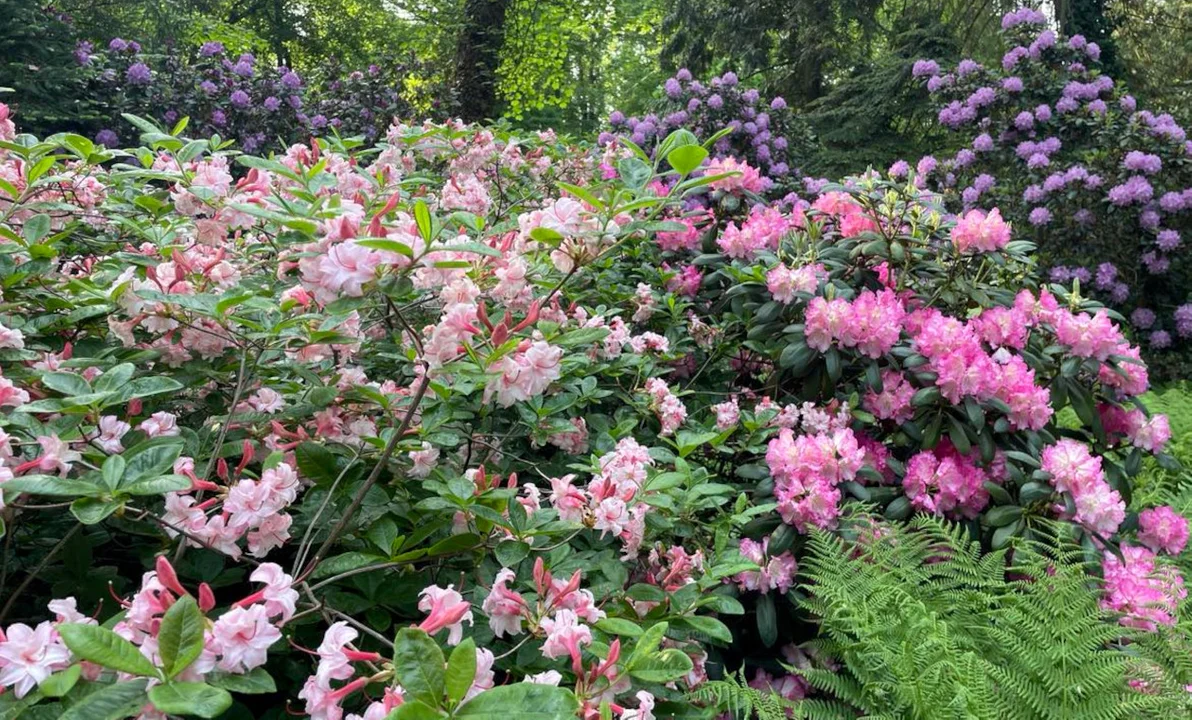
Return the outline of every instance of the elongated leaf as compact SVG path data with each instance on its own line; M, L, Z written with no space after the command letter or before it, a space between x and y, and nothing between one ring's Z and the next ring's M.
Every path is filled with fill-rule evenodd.
M203 683L171 683L153 687L149 692L149 699L159 711L174 714L192 715L204 718L214 718L223 714L232 704L233 698L226 690Z
M158 670L140 651L137 647L111 630L102 627L82 624L61 624L57 629L64 642L76 657L93 662L108 668L139 676L158 677Z
M92 483L82 480L63 478L46 475L26 475L4 482L4 490L11 497L18 493L27 493L59 497L95 496L103 492L102 488Z
M205 678L208 684L240 694L266 694L276 692L276 684L270 674L263 668L258 667L245 674L234 674L215 671L208 674Z
M494 688L481 693L458 709L452 716L459 720L509 720L514 717L520 720L570 720L575 717L580 706L579 702L571 691L564 688L531 683L515 683Z
M201 654L204 644L204 629L203 616L193 598L186 596L176 601L164 615L158 635L159 652L166 670L167 677L171 678L187 668Z
M394 670L398 681L409 696L423 701L432 707L438 707L444 694L445 678L445 659L439 647L427 633L417 628L404 628L397 633L394 652Z
M147 701L145 690L148 681L140 679L110 685L91 693L73 705L60 716L57 720L121 720L135 714Z
M452 652L448 661L445 679L446 695L451 702L456 703L463 699L473 683L477 668L475 642L469 638L461 642Z

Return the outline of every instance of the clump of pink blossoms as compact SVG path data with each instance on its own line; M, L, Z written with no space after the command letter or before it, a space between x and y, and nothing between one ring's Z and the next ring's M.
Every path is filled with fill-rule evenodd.
M783 595L794 585L797 568L796 560L790 550L778 555L770 555L768 551L769 538L765 537L760 543L747 538L741 540L740 547L741 555L759 566L758 571L743 571L732 578L743 590L754 591L766 594L775 589Z
M650 406L656 412L661 423L661 435L665 436L672 435L687 417L687 409L680 399L673 394L665 381L659 378L650 378L646 383L645 390L650 398Z
M1005 248L1010 240L1010 226L1002 218L999 210L995 208L987 214L983 211L977 209L971 210L958 219L951 233L951 239L957 251L963 254L978 252L994 252Z
M824 353L835 344L845 348L856 348L859 353L875 360L890 350L899 340L906 311L898 297L892 290L886 289L878 293L868 290L862 291L852 303L842 298L827 299L820 297L813 298L807 308L805 318L805 333L808 346Z
M808 527L831 529L835 527L839 511L840 492L837 486L840 482L853 480L864 463L865 455L851 429L846 427L820 433L795 437L791 429L783 428L777 437L769 442L766 460L775 483L775 493L784 522L793 525L801 532L806 532Z
M1178 555L1185 547L1189 538L1189 521L1169 506L1162 506L1143 510L1138 516L1139 527L1138 540L1155 553L1162 551L1170 555Z
M789 268L784 263L780 263L768 271L766 276L767 288L775 300L785 305L794 301L796 293L802 293L813 294L827 274L823 265L818 263L806 265L796 268Z
M1154 632L1158 625L1171 625L1175 623L1177 605L1187 594L1183 579L1175 567L1157 565L1155 554L1145 548L1123 543L1120 548L1122 555L1121 561L1115 553L1105 552L1102 565L1105 582L1105 596L1101 602L1102 608L1123 614L1120 624Z
M1118 492L1110 487L1104 476L1100 457L1092 455L1087 445L1078 441L1065 438L1044 449L1042 456L1042 469L1051 475L1051 482L1057 491L1070 493L1075 505L1074 520L1089 530L1107 538L1116 532L1125 517L1125 503Z
M989 502L989 495L983 484L987 478L985 471L976 465L971 458L960 453L949 443L942 442L934 450L919 452L908 461L903 482L903 487L914 508L930 513L952 517L976 518Z

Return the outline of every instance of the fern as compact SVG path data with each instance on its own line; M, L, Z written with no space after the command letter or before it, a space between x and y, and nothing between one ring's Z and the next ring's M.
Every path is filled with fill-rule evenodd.
M1047 523L1031 527L1035 538L1009 551L983 552L964 527L934 518L918 518L906 526L890 526L882 538L860 545L834 534L816 533L809 538L801 561L807 599L799 607L820 625L819 637L803 645L818 656L834 658L839 668L787 668L803 676L821 696L791 704L748 687L738 676L708 684L697 696L742 720L809 717L1034 719L1188 717L1189 701L1183 685L1192 682L1192 626L1182 625L1146 636L1122 627L1099 606L1099 584L1087 565L1084 551Z

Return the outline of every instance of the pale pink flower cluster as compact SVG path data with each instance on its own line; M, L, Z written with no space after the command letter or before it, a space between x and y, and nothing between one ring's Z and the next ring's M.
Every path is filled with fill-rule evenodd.
M636 288L634 299L635 311L631 319L636 323L646 323L654 314L656 310L656 302L652 290L649 285L643 283L639 283Z
M554 433L547 437L548 443L559 448L569 455L579 455L585 453L588 448L588 432L586 421L582 416L569 420L574 430Z
M1185 547L1189 538L1189 521L1169 506L1162 506L1143 510L1138 517L1139 531L1137 540L1154 552L1165 552L1171 555L1178 555Z
M989 495L983 484L987 478L986 474L971 458L960 453L949 443L943 442L932 451L921 451L908 461L902 486L914 509L955 518L976 518L989 502Z
M614 450L599 459L600 472L585 489L574 487L574 475L550 479L552 490L548 500L564 522L580 522L601 531L602 535L608 533L622 539L625 557L635 557L644 539L646 513L648 506L638 500L638 495L647 480L647 469L654 463L646 448L631 438L624 438L618 442Z
M1102 563L1105 585L1105 596L1100 604L1104 609L1124 614L1119 623L1125 626L1154 631L1158 625L1173 625L1176 621L1176 611L1179 604L1187 595L1183 579L1176 567L1160 565L1151 551L1144 548L1123 543L1120 547L1122 559L1112 552L1105 552Z
M73 655L62 641L56 630L56 625L61 622L87 622L94 625L94 620L79 615L75 609L76 601L71 597L63 600L57 600L49 602L49 609L59 615L57 622L44 621L34 627L21 623L14 623L6 629L0 629L0 688L11 688L16 698L22 698L51 675L70 666Z
M365 686L369 682L367 677L355 678L356 672L353 662L376 662L381 660L380 654L360 651L350 646L360 634L346 622L340 621L329 626L317 651L319 659L315 673L309 677L298 695L299 699L306 700L305 711L314 720L339 720L344 716L340 704L346 697ZM370 704L361 720L370 720L374 717L384 718L390 711L404 703L404 696L400 687L387 687L382 700ZM338 688L332 686L332 680L350 680Z
M483 181L473 174L457 174L450 177L443 187L440 197L440 204L443 209L450 210L463 210L479 216L486 215L492 204L491 198Z
M463 623L473 624L473 617L470 604L455 590L453 585L448 585L445 589L432 584L421 591L418 608L429 615L418 627L428 633L433 635L444 628L448 629L448 645L457 645L462 641Z
M701 550L689 554L681 545L673 545L660 554L658 546L651 548L648 558L645 581L649 584L660 587L668 592L674 592L686 585L696 582L695 573L704 571L704 557ZM640 614L644 603L634 602Z
M833 431L795 437L790 429L782 428L778 437L769 441L766 460L775 483L775 495L779 504L779 511L785 523L793 525L801 532L806 532L808 527L831 529L835 527L839 511L840 492L837 487L840 482L853 480L864 463L865 455L851 429L844 427Z
M508 407L516 403L525 401L546 391L550 384L561 376L562 349L551 345L542 340L524 340L514 352L504 355L494 367L500 373L485 386L485 402L495 394L498 406Z
M1073 313L1061 310L1055 314L1054 325L1055 336L1058 343L1067 346L1069 352L1078 357L1095 359L1104 363L1125 342L1117 325L1110 320L1106 312L1102 309L1092 316L1086 313Z
M736 397L727 401L713 405L712 409L716 416L716 429L723 431L736 426L740 420L740 408Z
M1010 227L1002 218L999 210L995 208L988 213L978 209L971 210L957 219L956 223L951 232L951 239L957 251L961 253L993 252L1003 249L1009 243L1011 234Z
M777 677L759 668L753 679L748 683L749 687L759 690L771 692L788 701L797 701L803 699L809 691L809 687L804 679L798 676L789 674Z
M718 179L709 184L712 189L732 193L750 192L756 194L766 189L766 184L757 169L750 166L747 162L730 157L712 159L705 168L705 175L709 176L732 173L730 176Z
M846 348L856 348L860 354L875 359L889 351L899 341L906 312L901 301L893 291L887 289L878 293L868 290L862 291L852 303L842 298L827 300L822 297L814 297L808 305L805 316L805 333L808 346L823 353L834 345Z
M187 533L186 542L196 548L205 544L234 558L238 558L242 552L237 542L246 535L251 555L262 557L288 540L292 518L283 511L297 499L301 486L297 473L290 464L283 462L262 472L260 479L242 478L228 489L219 512L208 516L207 512L219 499L201 502L188 491L184 493L170 493L165 496L166 512L162 518L167 524L166 533L176 538L180 531ZM175 468L178 474L188 475L197 486L192 462L184 457Z
M852 196L845 192L833 191L820 195L812 205L811 209L821 212L835 221L841 235L847 238L857 236L865 232L876 232L879 228L877 223L862 206L857 203Z
M896 370L888 368L882 371L881 376L882 388L880 393L871 389L867 390L862 402L864 408L880 420L887 420L901 424L911 419L915 413L911 403L916 391L903 374Z
M780 263L768 271L766 277L767 288L775 300L785 305L793 302L797 293L814 294L820 282L828 276L825 267L819 263L804 265L797 268L789 268L784 263Z
M1041 466L1043 470L1051 475L1051 482L1058 492L1071 494L1075 505L1075 513L1072 519L1090 531L1107 538L1115 533L1125 517L1126 506L1119 493L1111 488L1105 478L1100 457L1094 456L1087 445L1075 440L1065 438L1043 450Z
M659 378L651 378L646 381L645 390L650 398L650 407L657 415L661 423L661 435L666 436L672 435L684 421L687 416L687 409L680 399L673 394L666 382Z
M794 220L777 209L770 207L760 207L755 209L739 228L735 222L730 221L717 239L717 244L722 252L732 258L750 260L761 250L777 250L783 236L794 226Z
M671 252L690 251L696 251L700 249L702 237L709 223L714 219L710 211L704 211L691 217L673 218L669 222L677 222L685 226L686 230L678 231L661 231L655 234L656 241L662 250Z
M1129 409L1116 405L1100 404L1098 410L1105 432L1111 436L1123 436L1134 446L1152 453L1161 452L1171 438L1171 431L1167 416L1162 414L1156 414L1149 417L1142 409L1135 407Z
M597 257L612 240L618 228L617 222L610 222L606 227L595 214L588 212L581 203L570 198L560 198L538 210L522 214L517 218L522 242L530 241L530 233L537 228L545 228L563 236L563 240L549 254L557 271L568 273Z
M734 576L733 580L744 590L766 594L775 588L780 594L784 594L794 585L797 565L793 554L789 551L776 555L770 555L768 550L769 536L760 543L748 538L742 539L740 543L740 552L742 556L758 565L759 569L755 571L744 571Z

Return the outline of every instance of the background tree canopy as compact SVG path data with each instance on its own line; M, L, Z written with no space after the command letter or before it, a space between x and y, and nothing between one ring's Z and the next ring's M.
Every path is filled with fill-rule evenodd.
M53 129L55 118L87 116L88 98L81 94L70 54L79 39L104 47L114 37L127 38L157 52L217 40L233 53L252 52L264 61L293 68L304 76L334 67L349 69L396 63L404 65L401 93L418 112L476 120L504 118L523 127L586 133L600 129L610 110L640 115L653 109L664 78L684 66L698 78L733 70L745 85L785 98L819 138L819 150L804 169L827 176L921 154L941 141L919 85L909 82L912 61L922 57L998 62L997 23L1016 2L952 0L710 0L696 4L677 0L385 0L185 0L164 4L144 0L64 1L48 8L42 0L0 0L4 17L20 19L0 30L5 85L18 90L27 122ZM1192 3L1163 0L1061 0L1042 4L1057 29L1099 43L1107 73L1127 80L1134 95L1181 118L1190 104Z

